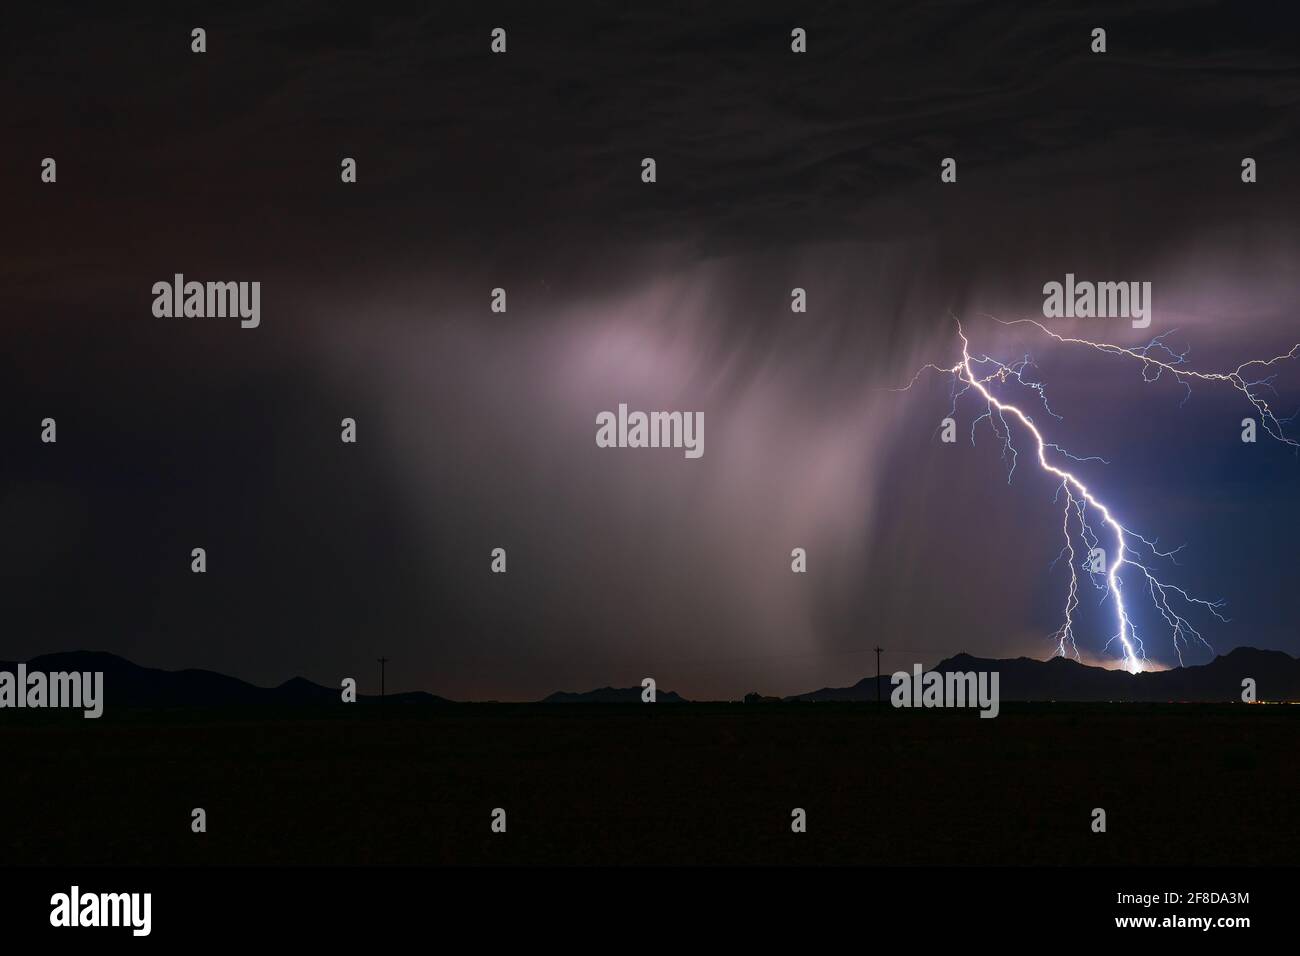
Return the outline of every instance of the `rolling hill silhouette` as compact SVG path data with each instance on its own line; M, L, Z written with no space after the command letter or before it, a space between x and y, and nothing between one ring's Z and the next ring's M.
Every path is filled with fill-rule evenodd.
M1242 647L1217 657L1208 664L1135 674L1086 665L1060 656L1044 661L1022 657L1014 659L984 659L961 653L928 669L944 673L952 671L998 671L1000 697L1003 701L1137 702L1240 702L1243 678L1254 678L1259 701L1300 701L1300 661L1283 652ZM826 688L785 699L809 701L864 701L876 699L876 680L873 675L845 688ZM886 700L892 687L888 674L881 674L881 693Z
M116 655L104 652L79 651L42 655L26 662L27 671L98 671L104 674L106 706L147 707L219 707L237 705L294 705L339 702L341 690L325 687L300 677L295 677L275 687L260 687L236 678L207 670L191 669L172 671L143 667ZM382 699L386 705L397 703L450 703L443 698L422 691L388 695ZM358 694L358 701L380 701L379 697ZM0 670L14 670L15 663L0 662Z
M1059 657L1044 661L1027 658L987 659L960 653L928 669L938 671L998 671L1000 698L1005 701L1119 702L1240 702L1243 678L1254 678L1259 701L1300 701L1300 661L1283 652L1241 647L1207 664L1139 674L1090 666ZM275 687L261 687L220 673L197 669L173 671L144 667L111 653L80 651L38 656L25 663L29 671L103 671L106 702L111 706L144 707L217 707L237 705L296 705L338 702L340 691L297 676ZM539 702L546 704L587 703L640 704L642 689L605 687L586 692L555 692ZM844 688L827 688L782 699L786 701L875 701L877 680L872 676ZM359 701L389 704L452 704L447 698L420 691L385 696L359 695ZM682 704L691 702L672 691L659 691L656 702ZM887 700L891 687L888 674L881 675L881 693ZM0 669L13 671L15 664L0 661Z
M605 687L583 693L562 692L553 693L542 700L541 703L641 703L642 687L624 688ZM688 703L684 698L672 691L656 691L656 703Z

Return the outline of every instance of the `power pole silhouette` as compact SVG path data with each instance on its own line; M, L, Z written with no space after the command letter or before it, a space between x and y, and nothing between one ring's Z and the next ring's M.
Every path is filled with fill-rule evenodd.
M877 695L877 702L881 702L881 697L880 678L881 674L880 669L880 656L883 650L883 649L878 646L874 648L876 654L877 660L876 687Z
M385 695L385 666L389 659L385 657L379 657L377 660L380 665L381 671L381 697Z

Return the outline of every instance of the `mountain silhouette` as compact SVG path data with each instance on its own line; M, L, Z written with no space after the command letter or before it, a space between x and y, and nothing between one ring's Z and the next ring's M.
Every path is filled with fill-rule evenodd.
M28 672L102 672L104 676L104 694L106 707L213 707L237 705L293 705L340 702L342 689L325 687L301 677L295 677L275 687L260 687L220 673L197 669L170 671L140 666L119 656L104 652L78 651L42 655L25 662ZM382 701L386 705L408 703L450 703L443 698L422 691L383 696L357 695L360 702ZM0 670L14 671L16 663L0 662Z
M1058 656L1045 661L1028 658L988 659L961 653L927 669L941 672L998 671L1000 697L1004 701L1116 702L1240 702L1244 678L1255 680L1257 700L1300 702L1300 661L1283 652L1243 647L1219 656L1207 664L1134 674L1092 666ZM237 705L297 705L339 702L341 689L326 687L297 676L275 687L261 687L227 675L200 669L172 671L144 667L107 652L75 651L38 656L26 662L27 671L101 671L104 675L106 704L110 707L215 707ZM555 692L540 703L641 703L642 687L623 688L605 687L585 692ZM788 701L875 701L877 680L873 675L844 688L828 688L784 698ZM359 694L358 701L389 706L451 704L447 699L422 691L376 696ZM690 703L674 691L658 691L658 703ZM889 674L880 675L881 696L887 700L892 688ZM0 661L0 670L14 671L16 664Z
M1300 701L1300 661L1283 652L1243 647L1219 656L1207 664L1134 674L1087 665L1059 656L1045 661L1022 657L1011 659L984 659L961 653L927 669L942 672L995 671L999 673L999 697L1005 701L1138 702L1240 702L1245 677L1256 681L1256 698L1265 701ZM823 689L785 699L789 700L818 701L864 701L876 699L876 677L867 677L849 687ZM882 699L888 699L892 686L889 673L880 677Z
M561 692L553 693L542 700L541 703L642 703L642 687L624 688L605 687L583 693ZM687 701L676 693L671 691L656 691L656 703L686 703Z

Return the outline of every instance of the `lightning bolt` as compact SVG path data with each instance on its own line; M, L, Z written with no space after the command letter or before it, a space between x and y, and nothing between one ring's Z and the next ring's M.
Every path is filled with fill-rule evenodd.
M900 391L908 391L928 370L953 377L951 416L955 417L958 400L974 390L982 401L985 410L971 423L972 444L979 423L986 420L1002 444L1002 457L1009 462L1008 483L1020 459L1012 438L1012 421L1031 436L1038 468L1058 480L1056 501L1064 497L1062 531L1065 542L1052 567L1064 557L1071 571L1061 625L1053 636L1057 655L1079 657L1075 633L1075 612L1079 606L1080 570L1085 570L1093 584L1113 603L1116 625L1104 648L1119 644L1125 670L1135 674L1150 664L1126 600L1126 586L1135 583L1135 598L1145 592L1169 630L1181 666L1183 649L1194 642L1212 650L1211 646L1181 611L1196 607L1227 623L1220 609L1225 602L1196 597L1177 586L1161 580L1147 561L1165 558L1176 564L1177 550L1161 551L1156 543L1125 525L1071 469L1070 464L1104 459L1076 457L1048 439L1027 411L995 395L993 389L1012 381L1033 391L1050 418L1061 420L1047 401L1045 384L1036 379L1033 361L1028 355L1014 362L1001 362L985 354L972 355L968 338L959 321L955 322L962 349L961 361L950 367L924 364ZM1187 352L1177 353L1164 342L1168 332L1138 349L1059 335L1031 318L1006 321L990 317L1006 326L1030 324L1061 344L1087 347L1103 353L1135 360L1141 365L1143 381L1152 382L1167 374L1182 384L1190 396L1191 381L1225 383L1238 390L1257 411L1266 433L1281 443L1300 450L1300 443L1286 435L1284 426L1291 418L1279 419L1262 392L1274 391L1270 368L1300 354L1300 343L1272 359L1247 361L1230 372L1199 372L1186 367ZM1103 533L1113 542L1114 560L1104 569L1097 558ZM1075 549L1076 539L1086 547L1089 559L1081 562ZM1126 581L1125 568L1137 572Z

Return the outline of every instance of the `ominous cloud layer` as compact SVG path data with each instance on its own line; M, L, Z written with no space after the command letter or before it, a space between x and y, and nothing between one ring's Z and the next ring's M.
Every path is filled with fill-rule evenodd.
M1135 524L1182 551L1179 583L1229 602L1230 624L1205 629L1213 644L1298 648L1284 586L1295 567L1277 529L1296 526L1297 459L1278 445L1233 443L1244 408L1233 393L1142 381L1140 370L1002 329L988 316L1040 315L1042 284L1065 274L1153 282L1157 324L1144 334L1121 321L1059 326L1135 345L1167 330L1194 367L1226 367L1299 341L1295 177L1300 69L1285 30L1231 5L1024 9L973 4L656 6L467 5L458 10L253 3L165 15L106 9L94 20L50 8L7 36L2 271L4 473L0 499L6 623L0 658L78 647L110 649L151 665L210 667L269 683L300 672L328 684L391 656L390 685L466 697L526 698L649 677L691 696L794 692L862 677L879 641L892 668L958 651L1046 655L1063 587L1053 487L1022 464L1010 482L995 439L941 448L933 429L948 407L947 383L931 376L903 396L891 391L925 362L955 362L957 317L983 352L1038 357L1070 448L1111 462L1088 472ZM705 455L596 448L594 416L619 405L704 412ZM178 271L196 279L261 280L263 325L152 316L150 286ZM1300 404L1294 368L1276 383L1284 412ZM1100 655L1105 621L1093 609L1082 649ZM189 28L207 25L209 53L189 53ZM509 54L489 55L488 30L509 30ZM1090 55L1088 31L1108 27L1110 52ZM36 441L45 415L60 422L56 447ZM341 417L358 419L358 445L338 442ZM341 157L358 158L358 184L338 182ZM488 552L506 547L509 573L488 574ZM794 25L809 30L809 54L788 52ZM939 183L941 157L958 158L958 184ZM189 550L207 548L209 573L189 574ZM1259 160L1259 183L1240 183L1241 156ZM58 158L58 184L38 182L42 157ZM809 550L809 574L790 574L794 546ZM792 287L808 289L808 314L789 312ZM489 312L490 289L508 290L508 314ZM1170 662L1168 639L1152 630L1149 653ZM640 182L641 157L656 157L659 182Z

